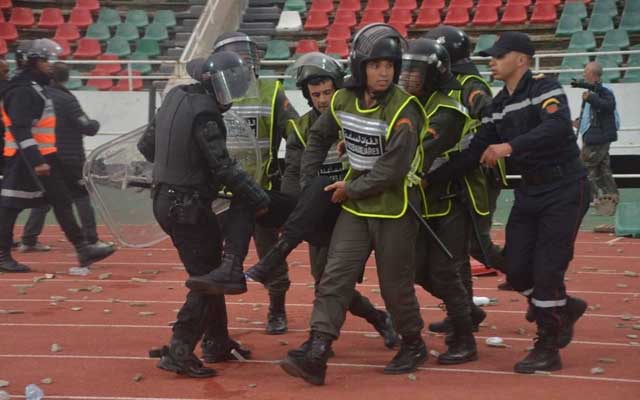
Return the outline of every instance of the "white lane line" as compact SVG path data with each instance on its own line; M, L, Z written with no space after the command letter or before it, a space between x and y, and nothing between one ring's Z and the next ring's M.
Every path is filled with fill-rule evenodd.
M149 360L149 358L143 357L115 356L99 356L77 355L49 355L27 354L0 354L0 357L7 358L26 358L49 359L81 359L104 360ZM490 374L494 375L517 376L523 376L514 372L484 369L475 369L451 367L450 368L428 367L420 367L419 370L424 371L430 371L452 373ZM601 377L592 376L566 375L553 373L548 375L534 375L536 380L541 376L562 379L566 379L585 380L599 382L610 382L640 384L640 380L636 379ZM385 367L384 365L352 363L334 363L332 362L327 364L332 367L351 368L364 368L381 369ZM247 360L242 363L265 364L277 365L281 360ZM150 399L148 398L130 398L133 399ZM126 398L115 398L118 399L128 399Z
M123 324L119 325L111 324L70 324L60 323L56 324L34 323L0 323L0 327L5 327L60 328L68 328L115 329L171 329L170 325L139 325ZM572 344L599 346L639 348L639 346L627 343L609 342L594 341L588 340L572 340ZM263 332L265 328L259 327L249 327L229 326L228 329L234 331L248 331ZM341 330L341 334L358 335L364 336L377 333L373 331L347 330ZM521 342L532 342L532 337L501 337L504 341ZM289 328L288 332L306 333L310 331L307 329ZM440 335L426 332L421 335L428 338L433 337L443 337ZM478 339L486 339L490 336L474 335Z

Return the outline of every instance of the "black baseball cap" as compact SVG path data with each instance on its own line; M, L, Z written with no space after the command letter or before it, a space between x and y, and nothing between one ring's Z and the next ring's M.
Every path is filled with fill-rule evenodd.
M528 35L522 32L504 32L499 37L492 47L480 52L480 56L487 57L487 56L496 57L502 56L511 51L514 51L526 54L530 56L533 56L535 52L533 45Z

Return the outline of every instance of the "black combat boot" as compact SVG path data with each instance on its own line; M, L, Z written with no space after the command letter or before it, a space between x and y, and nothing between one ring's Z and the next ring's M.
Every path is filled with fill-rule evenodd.
M0 271L4 272L15 273L23 273L32 271L31 269L25 265L20 263L13 259L9 250L0 249Z
M532 374L538 371L554 371L562 369L562 364L558 349L558 331L556 327L542 325L539 323L537 336L534 340L535 342L533 350L522 360L515 364L514 371L518 373L528 374Z
M297 245L299 243L293 243L281 237L276 243L259 262L247 270L245 274L248 279L265 284L284 273L282 270L287 257L290 253Z
M77 257L81 267L85 268L90 266L92 264L106 258L112 254L116 251L115 245L109 245L101 243L91 244L83 243L75 246L77 254Z
M280 292L269 292L270 302L268 317L268 321L266 327L266 333L270 335L278 335L286 333L288 329L285 307L285 303L286 291Z
M369 321L380 335L383 339L385 347L391 349L397 346L400 342L400 338L393 326L393 322L389 313L385 311L375 310L377 315L373 322Z
M447 351L438 356L438 363L446 365L462 364L467 362L474 361L478 359L476 344L472 331L472 324L470 319L466 318L459 321L452 320L453 330L451 334L447 336L447 340L446 343L448 347Z
M427 348L422 338L419 333L412 335L408 335L402 338L399 352L394 357L384 369L384 374L401 374L413 372L420 366L425 363L428 357L428 353Z
M212 295L220 295L224 294L231 295L241 294L247 291L246 279L243 273L242 258L232 254L224 254L219 267L204 275L198 276L192 276L187 279L186 286L193 291L202 292Z
M562 308L562 322L558 338L558 348L564 348L571 342L573 337L575 324L579 318L583 315L587 308L587 303L581 299L567 296L567 301L566 306Z
M471 306L471 316L473 324L473 332L478 332L480 323L482 323L486 318L486 313L483 309L473 303ZM453 327L449 318L447 316L444 320L434 323L430 323L428 327L430 331L438 333L450 333L453 331Z
M216 371L210 368L204 367L202 362L197 358L193 352L193 346L173 338L169 346L165 346L160 349L152 349L149 353L150 358L161 358L157 365L158 368L194 378L204 378L216 376Z
M514 289L511 284L507 281L500 283L497 287L498 290L505 291L514 291Z
M251 359L251 351L229 337L223 337L221 338L206 338L202 340L201 345L203 354L203 358L206 363L215 363L238 359L233 353L232 350L235 350L243 359Z
M331 353L331 346L332 340L325 335L313 332L310 335L309 343L305 342L300 349L290 351L287 356L280 364L282 369L289 375L300 378L314 385L324 385L327 366L327 361Z

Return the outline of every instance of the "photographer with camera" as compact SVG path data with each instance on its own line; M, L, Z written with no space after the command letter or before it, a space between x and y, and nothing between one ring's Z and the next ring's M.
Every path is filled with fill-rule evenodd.
M570 86L587 89L582 95L583 102L580 116L575 122L575 126L578 130L578 134L582 136L583 146L581 152L581 158L588 171L588 176L592 189L592 203L600 215L614 215L619 198L619 194L611 171L609 154L610 144L617 140L617 130L619 126L619 119L616 109L616 102L612 90L602 84L601 79L603 72L602 66L596 62L590 62L585 67L583 74L584 80L580 81L573 80Z

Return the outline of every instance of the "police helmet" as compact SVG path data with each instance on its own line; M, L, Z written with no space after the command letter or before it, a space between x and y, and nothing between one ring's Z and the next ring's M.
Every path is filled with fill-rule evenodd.
M63 49L58 43L50 39L36 39L25 42L20 45L16 51L16 60L19 67L23 67L26 62L33 62L39 60L49 60L53 61L58 59L59 55L62 54Z
M230 51L217 51L208 57L202 68L202 77L208 77L211 85L211 89L216 98L221 105L228 105L241 98L257 97L257 83L256 78L251 66L239 55Z
M310 98L307 85L310 80L317 78L327 78L331 79L336 89L342 87L344 76L344 70L341 64L335 59L329 56L319 52L311 52L300 57L293 65L292 71L296 78L296 85L302 92L305 98L310 101Z
M240 32L228 32L219 36L214 43L213 48L213 52L224 51L230 51L240 55L249 65L253 67L256 74L258 73L259 69L260 60L258 46L247 34Z
M409 41L408 48L403 55L400 79L400 84L404 89L413 94L421 88L428 94L450 82L454 79L451 69L450 59L445 47L436 41L431 39L420 38Z
M467 34L462 30L453 26L443 25L430 31L422 37L435 40L446 48L452 64L465 63L470 63L471 49L471 43Z
M362 87L366 86L365 65L367 61L385 59L392 61L394 65L394 83L398 82L402 60L402 53L406 45L406 41L398 31L390 25L382 23L376 23L367 25L359 30L356 34L353 40L353 47L349 58L350 68L352 72L352 84L356 87Z

